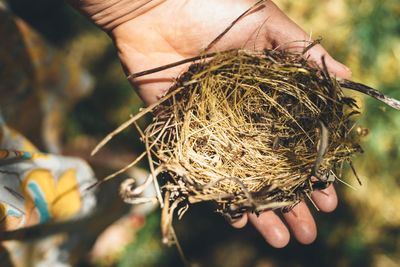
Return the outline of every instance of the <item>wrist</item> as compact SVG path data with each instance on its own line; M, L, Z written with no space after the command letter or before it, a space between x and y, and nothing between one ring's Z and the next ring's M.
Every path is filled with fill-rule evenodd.
M113 30L119 26L129 21L131 21L150 10L166 0L67 0L71 5L90 19L95 24L104 31L112 34Z

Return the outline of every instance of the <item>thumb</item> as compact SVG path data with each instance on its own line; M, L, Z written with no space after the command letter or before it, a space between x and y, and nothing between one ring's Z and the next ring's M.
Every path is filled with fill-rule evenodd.
M308 51L308 55L307 59L316 63L322 68L323 67L322 58L324 58L326 66L327 66L329 72L339 78L348 79L351 77L352 73L350 69L348 67L341 63L337 61L320 45L316 45L316 46L312 48Z
M303 52L304 50L310 42L310 36L271 1L267 9L271 12L268 22L266 26L271 39L279 49L288 49L292 51ZM326 50L321 45L317 44L311 48L307 52L305 56L309 61L314 62L321 67L323 66L322 59L324 57L328 71L337 77L347 79L351 77L351 72L349 68L332 58Z

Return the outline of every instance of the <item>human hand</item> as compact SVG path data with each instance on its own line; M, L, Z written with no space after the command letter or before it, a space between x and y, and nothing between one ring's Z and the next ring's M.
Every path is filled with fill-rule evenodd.
M83 11L109 33L117 47L119 56L126 73L135 73L198 55L239 16L257 1L251 0L176 0L162 1L152 0L158 4L134 17L129 12L118 19L122 23L112 23L105 26L98 22L98 13L94 12L95 8L88 8ZM297 41L310 39L308 35L292 21L271 1L265 1L262 5L239 20L209 51L220 51L237 48L256 49L288 49L301 51L310 43L302 43ZM290 235L288 229L280 218L273 211L267 211L257 216L250 213L246 214L232 225L241 229L249 220L265 239L270 244L275 247L285 247L289 241ZM165 94L175 80L188 66L182 65L142 77L131 81L138 88L138 92L144 101L148 104L154 103ZM296 239L301 243L306 244L312 243L316 237L316 224L306 204L302 201L292 210L283 216ZM351 74L348 68L334 60L320 45L314 45L307 53L307 59L321 65L321 58L325 55L325 62L330 72L341 78L348 78ZM321 211L328 212L333 211L337 205L337 198L335 189L331 186L326 189L314 192L311 197ZM84 0L80 2L93 2L89 7L100 5L109 5L110 11L117 6L123 10L130 10L133 3L148 1L132 1L118 0L108 1ZM100 4L95 2L107 2L107 4ZM103 16L107 17L107 12L103 12Z

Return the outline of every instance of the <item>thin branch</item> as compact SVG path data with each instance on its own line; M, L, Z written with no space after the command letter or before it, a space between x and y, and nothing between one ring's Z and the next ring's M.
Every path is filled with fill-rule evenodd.
M340 86L349 89L363 93L383 102L388 105L398 110L400 110L400 101L397 100L388 96L377 90L366 85L348 80L344 79L346 80L343 80L339 81Z
M212 48L230 29L241 19L245 16L247 15L256 8L260 6L261 4L265 2L265 0L260 0L244 12L238 17L221 33L204 49L204 52L206 52Z
M140 112L133 116L127 121L125 122L112 132L105 137L93 150L91 153L91 156L95 155L102 147L110 141L113 137L121 132L127 128L136 121L142 117L146 114L150 112L156 107L168 99L172 96L179 92L182 88L178 88L163 97L158 101L141 110Z
M189 58L172 63L168 64L158 67L140 72L131 74L127 76L127 80L130 80L143 76L158 72L175 67L181 65L188 63L192 63L196 61L206 59L212 57L213 57L218 53L213 53L205 54Z

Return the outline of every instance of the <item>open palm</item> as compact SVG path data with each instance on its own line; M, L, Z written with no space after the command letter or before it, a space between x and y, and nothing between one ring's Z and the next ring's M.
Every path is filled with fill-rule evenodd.
M148 11L132 19L121 20L122 22L111 29L107 29L114 41L123 66L127 74L138 72L199 55L218 36L238 17L255 4L255 0L167 0ZM238 21L222 38L211 47L209 51L220 51L235 48L260 49L269 48L302 50L309 43L297 41L306 40L310 41L310 37L298 26L292 21L271 1L266 1ZM288 242L290 238L288 227L299 242L307 245L316 239L316 226L310 211L305 203L301 202L291 211L282 215L288 226L272 211L265 212L258 216L250 213L246 214L232 226L240 228L250 221L266 240L270 244L275 247L284 247ZM148 104L153 103L166 93L176 77L186 69L187 65L180 66L139 78L133 81L142 99ZM307 52L308 59L319 64L323 55L331 73L343 78L347 78L351 75L348 68L334 60L320 45L316 45ZM312 193L312 199L321 211L328 212L334 210L337 204L337 198L334 188L331 186L326 189ZM94 14L84 11L90 18ZM128 3L123 5L129 5L129 1L119 1ZM86 0L92 2L96 0Z

